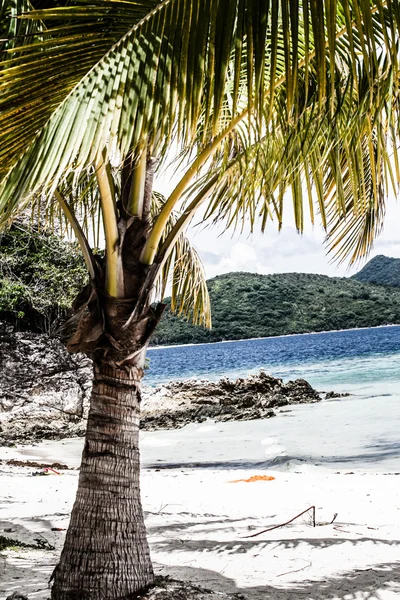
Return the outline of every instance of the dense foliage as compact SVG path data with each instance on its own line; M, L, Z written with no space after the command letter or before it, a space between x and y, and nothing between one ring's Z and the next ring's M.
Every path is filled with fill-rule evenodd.
M392 258L381 255L379 255L370 260L363 269L353 276L353 279L364 282L388 286L400 286L400 259Z
M28 329L34 331L51 331L70 314L73 299L87 282L87 272L81 255L75 244L61 241L57 236L44 232L38 232L17 223L10 229L0 234L0 320L10 323L19 329Z
M317 331L373 326L400 322L400 290L361 283L350 278L333 278L321 275L293 273L289 274L263 275L247 273L231 273L222 275L208 281L212 309L213 325L212 330L197 328L167 313L154 336L153 343L160 344L196 343Z

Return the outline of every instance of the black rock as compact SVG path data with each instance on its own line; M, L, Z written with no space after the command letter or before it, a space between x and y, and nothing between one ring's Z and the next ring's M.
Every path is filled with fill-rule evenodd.
M332 391L328 392L327 392L325 396L325 399L330 399L346 397L351 396L351 394L349 393L340 393Z

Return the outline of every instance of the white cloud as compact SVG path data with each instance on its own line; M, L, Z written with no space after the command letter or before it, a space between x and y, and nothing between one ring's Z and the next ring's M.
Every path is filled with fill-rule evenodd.
M349 269L348 264L339 265L332 260L332 256L327 254L324 245L324 233L320 225L313 226L306 221L304 233L300 236L296 231L291 211L287 210L284 216L285 227L279 233L274 222L269 224L264 234L258 231L250 235L248 227L242 234L225 231L223 225L204 227L197 220L197 226L192 226L188 233L204 262L207 277L210 278L223 273L235 271L245 271L266 274L286 272L300 272L326 274L332 276L349 276L361 269L365 261ZM388 202L384 228L368 259L380 254L400 258L400 237L399 233L400 215L400 206L392 197ZM166 171L157 180L154 188L166 194L171 192L179 177L173 168Z
M324 274L332 276L349 276L361 269L365 261L351 268L345 263L341 265L333 261L333 255L328 255L324 246L324 233L321 227L307 227L304 235L299 235L294 227L285 227L280 233L272 227L264 234L258 232L251 235L245 233L241 235L227 232L221 235L222 227L201 229L195 228L188 232L204 263L207 277L210 278L223 273L235 271L245 271L266 274L289 272L299 272ZM400 213L399 208L394 202L388 211L387 226L375 246L368 259L382 253L388 256L400 257L400 235L397 241L393 233L400 221Z

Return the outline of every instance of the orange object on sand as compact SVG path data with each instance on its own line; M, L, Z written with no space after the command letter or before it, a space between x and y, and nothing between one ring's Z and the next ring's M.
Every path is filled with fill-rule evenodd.
M242 479L230 481L229 483L246 482L265 481L270 481L275 480L275 477L271 476L263 475L254 475L247 479Z

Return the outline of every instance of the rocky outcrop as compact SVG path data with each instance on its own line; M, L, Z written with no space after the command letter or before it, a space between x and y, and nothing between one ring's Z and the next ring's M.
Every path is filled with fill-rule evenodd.
M325 393L325 400L335 399L340 398L347 397L351 396L351 394L346 392L345 393L341 393L333 391L331 391Z
M34 442L44 438L53 439L83 435L85 428L90 396L92 369L90 360L82 355L69 355L59 340L36 334L3 332L0 336L0 446L18 442ZM192 422L200 422L210 419L219 421L261 419L269 418L275 415L275 409L292 404L315 402L320 400L319 394L305 381L301 379L286 383L261 371L259 374L234 380L224 379L214 382L206 380L192 380L172 382L157 388L143 387L141 427L146 430L165 429L180 427Z
M91 375L92 369L90 360L82 355L70 355L59 340L44 335L22 332L14 333L5 330L0 335L0 445L14 441L33 441L45 438L57 438L82 434L88 409L91 386Z
M172 382L153 390L151 396L145 394L142 410L142 427L147 430L156 429L166 429L183 426L191 422L202 422L208 419L212 419L217 421L265 419L275 416L274 409L293 404L319 402L321 398L308 382L302 379L285 383L280 379L268 375L263 370L259 373L245 378L239 378L235 380L224 378L214 382L206 380L191 380Z

